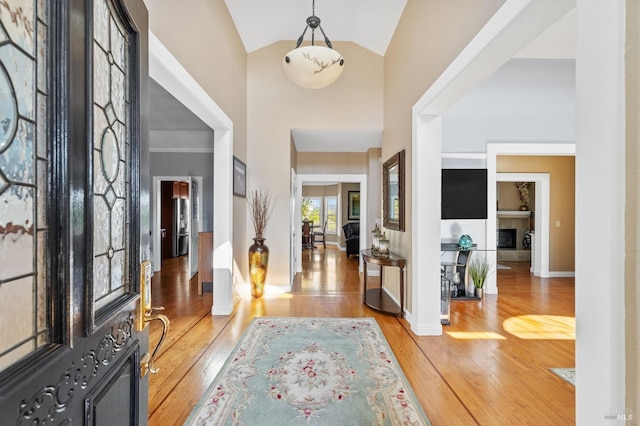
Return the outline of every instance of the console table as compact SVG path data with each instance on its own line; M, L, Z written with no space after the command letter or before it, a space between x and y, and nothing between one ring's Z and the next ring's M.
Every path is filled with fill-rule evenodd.
M388 257L379 257L374 255L370 249L360 251L364 264L364 281L363 302L371 308L381 312L397 315L404 316L404 270L406 266L406 260L394 253L390 253ZM383 286L384 280L383 271L384 267L397 267L400 271L400 306L390 297L388 293L383 291ZM367 263L379 265L380 269L380 288L367 289Z

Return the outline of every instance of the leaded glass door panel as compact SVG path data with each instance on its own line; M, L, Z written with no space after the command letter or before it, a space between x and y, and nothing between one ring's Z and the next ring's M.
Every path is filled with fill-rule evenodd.
M149 257L149 235L141 230L140 222L148 222L148 157L146 112L147 46L147 12L142 0L0 0L0 424L147 424L147 379L141 379L140 360L148 348L148 333L136 328L136 313L139 296L140 262Z

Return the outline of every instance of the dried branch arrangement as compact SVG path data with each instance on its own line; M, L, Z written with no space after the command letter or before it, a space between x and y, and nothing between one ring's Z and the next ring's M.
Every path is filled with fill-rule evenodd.
M528 204L529 200L529 190L530 182L514 182L514 184L519 192L519 196L522 204L524 205Z
M274 208L274 201L268 190L258 189L260 190L251 190L247 198L247 201L252 219L255 233L255 238L260 239L264 238L264 234Z

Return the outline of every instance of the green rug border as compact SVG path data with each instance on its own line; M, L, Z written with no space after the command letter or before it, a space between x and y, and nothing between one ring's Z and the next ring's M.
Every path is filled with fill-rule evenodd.
M432 425L430 420L416 396L408 380L404 371L401 367L386 337L382 331L377 321L374 317L333 317L329 318L323 317L268 317L254 317L245 329L237 343L225 361L223 365L207 388L202 394L198 402L191 412L189 416L184 423L185 425L191 423L192 419L196 414L205 402L205 397L216 383L224 372L231 361L231 355L237 351L251 326L257 321L262 320L313 320L320 321L343 320L368 321L372 323L383 338L390 357L395 364L395 366L402 374L402 381L415 402L415 405L426 421L428 425Z
M575 387L575 367L565 367L561 368L557 367L555 368L549 368L556 376L560 378L565 382ZM574 379L572 380L568 379L567 377L563 375L563 372L568 370L572 370L573 372Z

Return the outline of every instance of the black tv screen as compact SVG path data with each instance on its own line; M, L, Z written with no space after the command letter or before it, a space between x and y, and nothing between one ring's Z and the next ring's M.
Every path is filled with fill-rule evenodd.
M442 219L487 219L487 169L442 169L441 216Z

